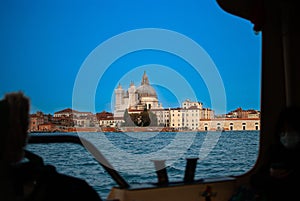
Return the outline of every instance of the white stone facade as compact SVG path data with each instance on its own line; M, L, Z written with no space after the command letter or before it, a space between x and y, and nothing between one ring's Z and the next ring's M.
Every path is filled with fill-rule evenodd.
M150 85L148 77L144 71L144 73L142 79L141 85L138 87L135 86L133 82L131 82L129 87L127 91L124 90L120 84L119 85L115 90L115 98L114 117L123 117L124 113L126 109L138 110L142 110L145 108L149 109L147 110L154 109L163 109L162 105L159 103L157 95L155 89Z

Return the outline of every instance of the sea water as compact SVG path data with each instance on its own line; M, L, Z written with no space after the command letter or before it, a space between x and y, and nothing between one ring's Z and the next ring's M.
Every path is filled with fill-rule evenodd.
M165 160L169 181L183 181L184 173L186 162L186 158L198 158L195 179L240 175L250 170L254 165L257 159L259 144L259 131L227 131L225 132L155 132L131 133L73 133L72 135L77 135L93 143L109 162L112 167L119 172L122 177L130 184L151 183L157 182L156 172L154 167L153 160ZM109 175L99 163L104 161L97 161L89 151L88 147L81 146L77 144L67 143L49 143L45 144L29 144L26 148L43 157L45 163L54 165L59 172L84 179L99 193L102 198L106 198L111 188L118 185ZM30 135L71 135L68 133L36 133Z

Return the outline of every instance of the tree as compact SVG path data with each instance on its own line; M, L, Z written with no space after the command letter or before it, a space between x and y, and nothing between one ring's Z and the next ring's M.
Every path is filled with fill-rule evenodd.
M143 113L142 111L140 115L141 119L141 126L144 127L149 126L151 124L151 120L149 116L149 114L147 110L148 109L144 109Z
M135 123L133 121L131 115L129 115L128 110L127 108L124 113L124 114L123 118L125 122L124 125L125 126L134 126Z
M150 111L148 111L145 107L144 110L138 114L138 113L129 114L128 111L128 109L125 110L124 115L124 122L125 120L124 126L133 126L135 125L141 127L153 126L157 126L157 118L155 114Z
M156 114L152 113L154 112L149 111L149 115L151 123L150 125L153 126L157 126L158 124L158 122Z

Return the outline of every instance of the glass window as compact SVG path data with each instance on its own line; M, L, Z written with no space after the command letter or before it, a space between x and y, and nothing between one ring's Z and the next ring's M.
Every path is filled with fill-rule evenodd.
M13 1L7 1L0 9L1 16L0 25L1 62L4 66L0 70L0 94L2 98L7 92L23 90L31 99L31 115L42 111L43 115L50 114L50 120L55 126L54 131L66 132L76 128L81 134L95 142L99 142L99 148L115 168L127 175L126 179L136 182L155 182L152 176L153 165L147 154L163 150L166 155L159 154L167 160L177 159L170 162L170 181L181 177L183 173L176 170L184 170L185 164L181 158L201 155L201 147L209 134L224 130L206 157L200 159L202 164L212 164L215 169L198 167L196 178L227 176L242 174L251 169L257 159L260 124L255 120L248 119L246 125L247 112L253 110L259 113L260 97L261 34L255 34L251 22L231 15L223 11L214 0L162 1L158 4L148 1L138 1L132 2L111 0L109 1L93 1L93 5L83 1L77 1L71 8L68 1L37 1L34 5L25 3L20 6L15 6ZM98 115L105 111L113 114L118 123L116 128L122 130L136 125L138 120L141 128L146 130L160 122L159 116L152 116L151 111L163 111L165 118L172 118L172 127L181 120L174 119L176 111L188 117L197 117L185 125L190 129L199 129L194 136L188 131L185 138L177 138L182 132L159 133L155 138L150 131L137 136L134 132L123 136L121 131L111 136L107 133L83 132L92 130L88 114ZM180 144L187 145L171 150L163 149L178 139L184 139ZM74 112L74 127L59 114L71 115L70 110ZM185 99L192 102L184 105L193 107L184 111L181 107ZM31 121L35 127L30 129L34 132L43 121ZM135 115L147 112L149 118L137 119ZM66 162L66 172L76 172ZM198 116L199 109L194 108L203 102L203 109ZM127 155L138 155L139 157L127 159ZM128 167L138 167L133 174ZM112 154L110 145L117 150ZM237 162L246 166L236 167ZM98 190L101 183L94 184ZM119 157L113 154L126 154ZM100 124L109 124L103 120ZM176 158L181 153L187 154ZM171 159L168 151L173 154ZM39 83L43 83L43 90Z

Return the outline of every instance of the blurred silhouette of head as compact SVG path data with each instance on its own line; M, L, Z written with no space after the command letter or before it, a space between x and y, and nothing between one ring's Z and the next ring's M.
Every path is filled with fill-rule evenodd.
M0 127L1 131L0 150L0 160L4 162L11 163L17 163L23 158L24 154L24 148L27 143L28 132L29 120L29 99L24 96L22 92L16 92L14 93L9 93L5 95L4 99L0 101Z

